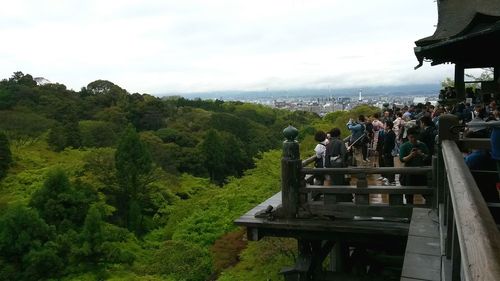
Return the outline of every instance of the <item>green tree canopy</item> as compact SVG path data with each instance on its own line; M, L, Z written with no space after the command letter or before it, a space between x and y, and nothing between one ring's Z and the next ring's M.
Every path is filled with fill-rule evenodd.
M20 264L24 255L35 249L40 249L44 243L50 240L54 234L53 229L40 218L36 211L22 206L14 206L7 210L0 219L0 255L4 260L12 262L16 264Z
M43 185L43 187L34 193L31 198L30 205L37 209L41 217L50 225L54 225L59 229L71 228L82 224L90 204L97 199L97 195L89 189L82 186L77 190L71 185L67 176L63 170L57 169L49 173Z
M205 165L209 173L210 178L213 182L222 183L224 179L225 163L224 151L223 140L219 135L216 130L211 129L207 133L201 145L203 156L204 154Z
M142 215L143 203L147 198L147 193L146 186L150 180L149 178L153 169L152 158L145 144L141 142L139 135L132 126L128 126L119 142L115 155L115 162L117 174L117 179L120 189L119 193L118 206L117 206L123 225L137 233L141 233L142 223L136 223L142 221Z

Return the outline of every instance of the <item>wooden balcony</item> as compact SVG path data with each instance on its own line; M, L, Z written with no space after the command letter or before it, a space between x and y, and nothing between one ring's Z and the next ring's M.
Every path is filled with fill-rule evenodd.
M370 257L377 263L382 261L387 267L399 268L402 280L500 280L500 240L497 226L490 211L498 203L486 202L475 181L472 173L465 164L460 149L475 148L489 148L488 141L478 140L458 139L458 132L451 130L459 123L454 116L450 115L440 119L441 132L437 155L433 157L432 166L424 167L384 168L361 167L339 168L310 168L311 159L301 160L298 154L298 145L292 133L284 144L281 184L282 190L235 221L237 225L247 227L248 240L258 240L266 236L297 238L299 254L295 266L282 270L285 280L359 280L388 280L375 275L354 274L354 268L361 266L353 257L358 251L376 253L378 257ZM427 178L427 186L387 186L369 185L367 177L374 174L405 174L420 175ZM314 185L313 178L319 175L339 176L347 180L329 186ZM423 196L422 204L405 204L402 194ZM321 266L328 255L330 259L330 265L326 270ZM374 202L370 196L381 196L387 200ZM491 173L483 171L474 171L476 176Z

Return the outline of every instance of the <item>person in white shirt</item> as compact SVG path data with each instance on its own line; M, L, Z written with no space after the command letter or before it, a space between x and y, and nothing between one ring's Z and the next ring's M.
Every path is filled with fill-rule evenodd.
M315 166L317 168L324 168L325 166L326 149L327 141L327 136L325 132L320 130L321 131L317 131L315 135L315 139L318 143L314 149L316 157ZM314 181L316 185L323 185L323 183L325 179L323 176L319 175L317 176L316 176Z

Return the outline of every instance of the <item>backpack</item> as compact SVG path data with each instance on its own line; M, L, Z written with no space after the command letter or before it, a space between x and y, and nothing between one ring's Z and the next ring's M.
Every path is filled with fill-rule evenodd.
M342 146L346 146L345 145L340 139L332 139L328 144L326 147L325 156L325 167L331 168L332 167L342 167L345 159L343 159L342 154Z
M374 127L372 123L368 122L369 123L364 124L365 132L366 137L367 135L367 141L372 140L374 137L374 130L373 132Z

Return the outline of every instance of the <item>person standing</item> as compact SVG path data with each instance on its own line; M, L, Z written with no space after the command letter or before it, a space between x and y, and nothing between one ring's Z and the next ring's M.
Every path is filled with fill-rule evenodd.
M420 120L421 132L420 137L420 141L422 141L427 146L430 155L434 155L434 153L435 139L437 134L437 130L430 116L423 116ZM426 160L431 160L430 157ZM425 164L430 164L430 162L429 162Z
M396 144L396 136L393 130L393 122L389 120L385 122L385 129L384 140L382 150L382 157L383 167L394 167L394 157L392 153L394 148ZM387 174L382 176L386 179L384 181L384 185L396 185L395 180L395 174Z
M325 166L326 156L327 136L325 132L320 130L315 133L315 139L318 143L314 149L316 157L315 162L315 168L324 168ZM321 175L317 175L314 180L316 185L323 185L325 178L325 177Z
M372 122L374 134L373 143L373 148L377 153L379 167L383 166L382 152L382 148L384 139L384 123L383 123L379 120L380 116L377 112L373 115L373 119Z
M333 128L329 134L331 137L329 142L326 147L326 167L341 168L346 166L347 158L347 152L345 144L340 138L341 132L339 128Z
M331 137L330 141L326 147L326 167L337 168L341 168L346 167L347 157L347 152L345 144L340 138L341 133L339 128L333 128L330 132ZM346 184L344 174L333 174L329 176L330 180L330 184L334 186L342 185ZM336 196L337 202L352 202L352 194L340 194ZM327 181L325 179L325 186Z
M367 148L366 141L367 137L365 132L366 128L364 123L365 119L364 115L359 115L358 120L358 122L354 122L351 118L347 124L346 124L348 129L351 131L351 135L349 143L350 146L354 146L357 149L361 150L363 163L364 162L368 162L367 155Z
M399 158L402 163L404 163L405 167L421 167L425 165L426 161L429 156L429 151L426 145L422 142L418 141L418 131L415 127L407 130L407 135L408 141L401 145L400 150ZM427 186L427 178L420 175L400 175L400 181L401 185L406 186ZM408 204L413 204L413 195L405 195Z
M402 117L404 115L400 111L396 113L396 118L394 122L393 123L393 130L396 136L397 142L400 143L401 143L402 135L402 131L404 130L404 126L405 122Z

